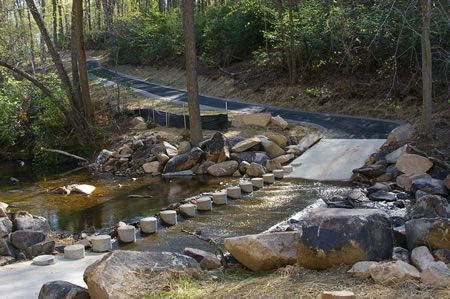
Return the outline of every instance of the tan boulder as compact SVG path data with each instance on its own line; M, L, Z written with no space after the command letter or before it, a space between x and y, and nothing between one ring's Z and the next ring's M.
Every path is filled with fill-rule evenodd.
M421 271L423 271L427 268L434 263L434 259L431 253L426 246L421 246L414 248L411 253L411 262L415 267Z
M208 167L207 171L210 175L218 177L225 176L230 176L234 174L238 167L238 162L236 161L227 161L221 163L215 164L209 167Z
M309 148L321 139L321 137L317 135L313 134L309 134L307 135L301 139L297 145L297 148L302 152L306 151Z
M163 141L163 145L165 148L167 154L170 158L174 157L178 155L178 148L175 146L166 141Z
M272 160L272 161L277 162L281 164L284 164L295 158L295 155L293 154L284 154L286 155L282 155L277 157L273 159Z
M271 119L271 123L276 126L281 127L279 128L286 129L288 126L288 122L285 120L279 115L275 116L277 117L272 117Z
M232 148L232 152L238 153L243 152L260 143L261 143L261 141L260 139L256 137L251 137L253 138L248 138L239 142L234 146Z
M416 131L410 124L407 124L400 126L392 130L387 139L386 144L396 143L396 144L400 146L413 139L416 133Z
M146 163L142 165L143 168L145 173L155 173L160 171L161 165L159 161L154 161L152 162Z
M255 126L266 127L269 123L272 117L270 114L266 113L255 113L251 114L244 114L233 117L232 122L232 126L235 127Z
M413 154L403 153L399 158L396 163L396 165L397 169L406 174L422 173L426 173L433 165L433 162L429 159L425 157L419 155Z
M377 264L376 263L375 261L362 261L354 264L351 269L346 272L349 273L359 277L363 279L366 279L370 277L369 269L373 264Z
M266 271L279 268L284 265L292 264L296 264L296 246L299 239L299 232L279 232L277 233L273 233L243 236L230 238L226 238L224 241L225 248L240 262L252 271Z
M265 162L265 167L266 167L268 171L272 171L277 169L281 169L282 167L281 163L278 161L269 160Z
M369 271L372 278L377 282L387 283L392 282L396 282L407 279L411 279L420 280L420 274L418 270L413 266L409 264L399 260L395 262L383 262L377 263L369 267Z
M247 167L246 172L246 173L248 176L255 177L259 177L266 173L266 172L263 166L257 163L253 162Z
M356 299L356 297L354 293L350 291L346 290L343 290L339 291L326 291L322 293L320 298L323 299Z
M431 178L431 176L429 174L425 173L413 173L409 174L403 174L397 177L396 180L397 185L405 189L405 191L410 192L411 190L412 182L417 179L422 178Z
M285 151L281 148L275 143L267 139L263 139L261 142L265 152L267 152L267 153L271 159L281 156L285 154Z
M267 135L268 139L275 143L280 147L284 149L287 145L287 140L286 136L281 135L277 134L272 134L274 135Z
M181 141L178 147L178 154L183 154L189 152L192 148L191 144L189 143L191 142L185 141Z
M449 286L450 284L450 270L444 262L440 261L439 262L435 262L421 272L421 278L423 282L430 284L442 286Z

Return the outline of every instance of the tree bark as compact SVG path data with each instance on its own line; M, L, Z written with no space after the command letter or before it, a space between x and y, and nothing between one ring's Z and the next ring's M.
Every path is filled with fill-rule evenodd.
M46 59L45 42L43 37L41 34L40 41L40 63L43 64L45 63ZM41 12L42 18L45 18L45 0L41 0ZM30 8L30 6L27 0L27 4ZM34 6L34 1L33 4ZM34 19L34 14L33 17ZM36 10L37 12L37 9Z
M425 136L432 137L432 62L430 36L431 10L431 0L420 0L421 7L423 16L423 30L421 43L422 49L422 70L423 92L423 125L422 129Z
M61 1L63 0L59 0L58 5L58 10L59 18L58 16L59 22L59 31L60 39L65 40L64 35L63 19L62 12L62 5Z
M293 19L293 0L289 0L289 16L290 42L289 46L290 50L290 68L289 72L290 76L290 83L291 85L295 85L297 81L296 63L295 48L294 26Z
M14 66L7 63L1 60L0 61L0 66L1 66L5 67L18 74L32 83L41 90L44 96L51 96L51 91L41 83L40 83L38 79L31 75L19 69Z
M196 58L196 56L194 22L194 4L193 0L183 0L184 24L185 53L186 63L187 88L188 94L188 101L190 132L191 143L195 145L202 141L203 137L202 132L202 127L200 113L200 109L198 101L198 88Z
M279 20L281 37L282 43L282 47L285 55L284 56L283 63L287 63L288 69L289 74L290 74L291 68L291 61L289 56L289 51L286 40L286 32L283 19L283 9L282 0L276 0L276 3L278 12L278 16Z
M30 43L30 56L33 73L34 75L35 73L35 57L34 48L35 48L34 44L34 40L32 28L30 12L31 11L27 10L28 25L29 29Z
M57 27L57 7L56 0L52 0L52 13L53 31L53 42L56 48L58 48L58 44Z

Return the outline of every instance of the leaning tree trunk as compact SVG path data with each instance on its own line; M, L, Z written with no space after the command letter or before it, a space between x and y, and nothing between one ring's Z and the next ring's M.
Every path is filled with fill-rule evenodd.
M200 113L200 109L198 101L198 84L197 80L196 57L195 41L194 22L194 4L193 0L184 0L184 5L183 9L184 15L184 32L185 46L186 68L188 99L190 134L191 144L197 144L202 141L203 137L202 132L202 127Z

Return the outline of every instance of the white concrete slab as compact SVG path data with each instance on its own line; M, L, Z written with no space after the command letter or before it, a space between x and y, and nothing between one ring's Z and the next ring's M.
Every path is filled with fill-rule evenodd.
M102 257L106 253L86 253L86 257L78 260L73 260L65 259L61 256L57 256L55 260L55 264L46 266L39 266L31 264L31 261L13 264L0 267L0 297L4 299L20 299L37 298L42 285L46 282L57 280L67 281L86 288L87 287L83 280L83 274L86 268L91 264Z
M353 169L358 168L364 165L364 161L373 153L382 146L386 139L322 139L321 141L308 150L302 155L290 163L295 165L299 164L299 166L293 166L294 171L284 176L288 178L299 178L324 181L343 181L350 180Z

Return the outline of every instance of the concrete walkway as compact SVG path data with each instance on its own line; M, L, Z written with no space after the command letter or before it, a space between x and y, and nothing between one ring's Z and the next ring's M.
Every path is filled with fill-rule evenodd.
M61 256L57 256L53 265L45 266L38 266L31 264L31 261L13 264L0 267L0 298L5 299L26 299L37 298L40 290L43 284L50 281L59 280L67 281L83 287L87 287L83 280L83 274L86 268L91 264L102 257L105 253L95 253L87 252L85 258L78 260L73 260L65 259Z
M294 171L286 176L292 178L299 178L324 181L343 181L350 180L353 169L363 166L366 159L379 148L382 146L386 139L323 139L298 158L291 162Z

